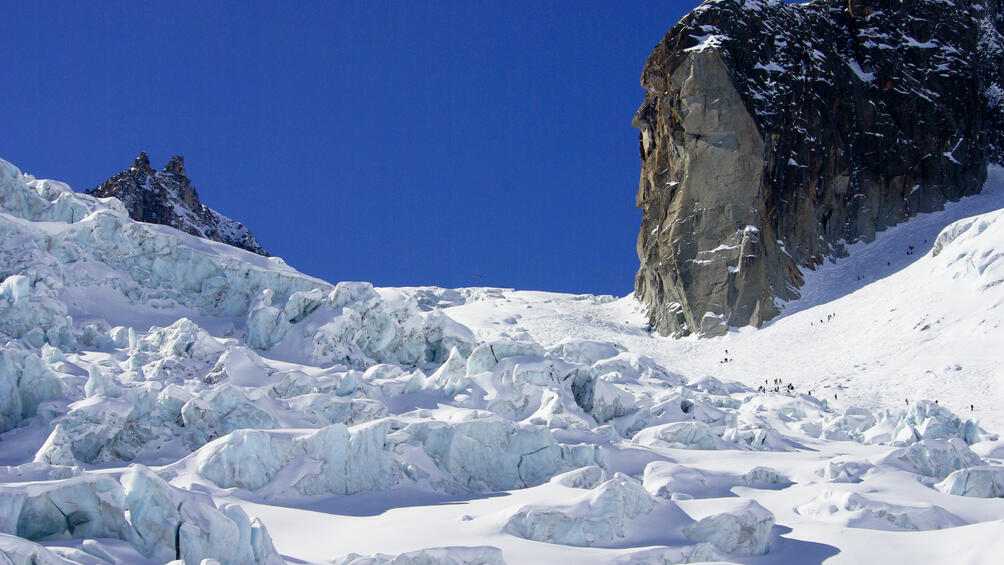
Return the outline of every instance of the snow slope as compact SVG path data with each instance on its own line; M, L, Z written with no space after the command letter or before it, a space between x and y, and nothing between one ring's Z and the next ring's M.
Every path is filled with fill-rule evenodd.
M880 234L874 243L850 247L850 256L808 274L802 300L783 305L785 314L761 330L742 329L720 338L673 340L649 333L635 299L480 288L375 288L365 283L330 284L301 274L277 260L129 219L118 201L77 194L61 183L37 180L0 161L0 555L0 563L149 563L216 559L223 563L636 563L996 563L1004 518L1004 454L1000 362L1004 229L1004 171L993 170L985 192Z

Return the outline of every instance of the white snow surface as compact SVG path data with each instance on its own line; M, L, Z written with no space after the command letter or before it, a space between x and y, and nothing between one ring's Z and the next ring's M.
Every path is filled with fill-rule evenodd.
M118 201L77 194L63 183L36 179L0 162L0 563L331 563L358 565L772 563L997 563L1004 546L1004 409L1000 345L1004 340L1004 170L992 169L984 192L879 234L874 242L849 245L849 256L807 273L801 300L781 305L784 313L761 329L743 328L714 339L670 339L648 333L640 305L633 299L488 288L376 288L366 283L328 283L302 274L282 262L128 218Z

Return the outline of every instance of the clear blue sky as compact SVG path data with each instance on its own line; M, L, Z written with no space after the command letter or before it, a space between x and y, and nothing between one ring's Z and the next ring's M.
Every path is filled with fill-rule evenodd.
M628 294L638 265L635 247L641 213L633 207L640 167L636 131L629 123L644 94L637 81L650 50L695 2L384 2L200 3L83 3L11 2L0 8L0 52L4 61L0 113L0 156L35 176L65 181L81 192L126 167L144 149L159 170L171 155L184 154L190 175L205 204L246 224L266 248L300 270L328 280L367 280L379 285L501 286L552 291Z

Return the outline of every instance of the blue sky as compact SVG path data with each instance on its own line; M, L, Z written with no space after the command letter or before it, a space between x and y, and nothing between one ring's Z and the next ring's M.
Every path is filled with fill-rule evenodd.
M636 131L629 123L644 94L637 81L650 50L695 2L384 2L210 3L102 3L100 11L77 3L32 2L13 2L0 9L0 51L4 59L0 119L0 156L36 176L68 181L78 192L96 186L146 150L157 169L173 154L184 154L189 175L207 205L246 224L268 250L305 272L329 280L368 280L378 285L501 286L551 291L629 294L638 264L635 248L641 213L633 206L640 168Z

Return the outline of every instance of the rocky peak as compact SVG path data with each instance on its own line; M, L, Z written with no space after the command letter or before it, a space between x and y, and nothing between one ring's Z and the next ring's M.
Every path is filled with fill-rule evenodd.
M269 255L242 224L222 215L201 203L199 196L187 174L182 156L173 156L161 172L156 172L151 166L147 154L143 151L134 161L130 168L116 174L100 186L86 192L97 197L115 197L122 201L132 218L139 221L167 225L193 235L232 245L265 256Z
M187 179L187 175L184 164L184 156L173 156L166 165L163 170L164 173L170 173L178 175Z
M801 271L843 254L845 243L871 240L878 231L981 189L989 162L1002 162L1004 119L1002 15L999 1L895 0L818 0L800 5L770 0L713 0L704 2L673 27L649 57L640 79L647 95L633 122L640 130L642 172L636 204L644 211L638 246L641 267L636 278L635 294L648 305L651 325L664 335L719 334L730 326L759 325L780 313L779 301L796 299L803 282Z
M133 163L131 168L137 170L146 172L149 174L154 174L154 170L151 168L150 163L148 156L145 152L141 152L136 158Z

